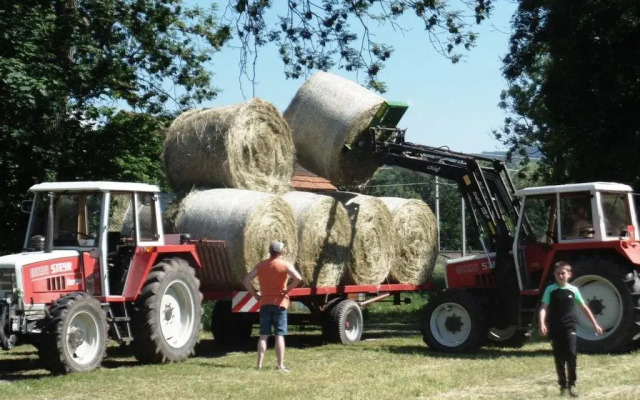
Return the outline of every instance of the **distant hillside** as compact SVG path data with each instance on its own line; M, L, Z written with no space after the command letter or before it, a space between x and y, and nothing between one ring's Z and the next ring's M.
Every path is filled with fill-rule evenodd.
M506 151L484 151L478 155L486 157L494 158L499 159L504 161L506 157ZM537 161L544 157L541 152L537 148L531 147L528 150L528 155L531 161ZM521 160L521 156L515 155L512 160L508 165L510 167L517 165Z

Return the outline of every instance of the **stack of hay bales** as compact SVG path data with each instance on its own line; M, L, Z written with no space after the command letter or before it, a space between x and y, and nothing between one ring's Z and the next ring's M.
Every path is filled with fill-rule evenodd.
M283 193L289 190L293 171L294 151L291 132L286 122L272 104L257 97L241 104L202 110L190 110L179 116L171 125L164 140L163 153L166 174L170 184L176 190L187 190L193 187L206 188L236 188L277 193Z
M346 192L334 192L328 193L342 204L347 211L351 224L352 232L351 249L346 278L343 282L347 284L376 285L384 282L388 275L392 265L394 254L393 234L390 228L392 222L391 215L383 202L377 198L369 196Z
M368 181L381 164L381 160L367 150L359 151L345 151L345 146L357 147L359 142L369 139L367 128L378 110L384 102L383 98L354 82L326 72L318 72L303 84L284 113L284 117L291 129L299 163L307 169L325 178L338 185L353 185Z
M230 289L244 290L242 281L246 274L261 260L268 257L268 245L275 240L283 241L289 250L284 258L294 264L298 243L295 218L289 205L277 195L260 192L236 189L213 189L202 191L193 191L183 200L175 222L176 228L182 232L189 232L193 237L213 239L226 241L231 271L217 271L204 269L199 271L203 290Z
M170 127L163 143L163 156L166 174L170 184L175 190L183 192L192 190L171 213L176 232L189 232L193 238L226 240L229 260L228 270L212 270L211 266L198 271L203 290L220 290L243 289L242 281L247 272L258 262L268 256L269 242L276 240L284 241L289 249L286 259L293 263L297 249L296 223L291 207L275 194L289 192L294 162L294 148L290 129L278 110L272 104L258 98L240 104L201 110L190 110L179 116Z
M333 198L308 192L289 192L281 197L291 206L297 221L298 242L297 267L301 274L305 285L315 287L339 285L344 274L349 258L351 238L351 225L345 208Z
M394 262L388 278L393 282L415 284L423 284L431 278L437 257L438 251L436 218L428 205L421 200L386 197L378 198L386 205L392 216L392 228L395 241L395 253Z

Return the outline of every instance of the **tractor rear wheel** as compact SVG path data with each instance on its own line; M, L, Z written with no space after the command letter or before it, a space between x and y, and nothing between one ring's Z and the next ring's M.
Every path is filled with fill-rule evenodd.
M96 299L85 293L73 293L61 298L51 305L42 335L42 339L38 346L39 356L46 369L56 374L62 374L72 372L86 372L91 371L99 367L105 355L107 339L107 327L106 316L99 303Z
M475 350L484 344L487 336L488 325L481 299L468 291L457 289L448 289L429 301L423 311L420 323L420 327L424 341L432 350L457 353Z
M603 335L596 335L593 326L589 320L581 311L577 311L577 346L580 351L594 353L604 353L626 351L637 347L637 338L640 334L640 278L637 272L627 265L611 258L597 257L586 257L572 262L573 272L572 284L578 287L583 298L604 331Z
M136 303L133 321L134 353L137 359L142 362L151 363L178 361L185 359L192 354L198 338L201 316L202 295L199 291L199 281L196 277L194 269L184 260L179 258L164 259L153 267L146 280Z

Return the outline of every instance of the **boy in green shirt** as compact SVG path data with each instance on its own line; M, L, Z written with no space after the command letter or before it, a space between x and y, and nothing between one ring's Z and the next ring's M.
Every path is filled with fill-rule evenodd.
M539 314L539 328L541 335L545 336L548 334L551 340L553 353L558 380L563 395L568 388L571 397L579 397L575 389L577 356L576 351L576 332L577 324L575 312L575 304L579 305L582 310L592 323L597 334L604 333L580 294L578 288L568 283L572 275L571 264L561 261L554 264L554 275L557 282L550 285L546 288L542 298ZM565 363L568 369L568 378L565 372Z

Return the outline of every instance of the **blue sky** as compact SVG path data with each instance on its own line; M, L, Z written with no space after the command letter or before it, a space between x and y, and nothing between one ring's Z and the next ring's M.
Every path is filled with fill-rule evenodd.
M467 53L461 62L453 64L435 51L418 24L405 34L385 28L379 32L385 36L383 41L396 49L380 74L380 79L386 82L389 90L383 96L389 100L408 102L410 106L399 126L407 129L407 141L432 146L447 146L452 150L464 152L476 152L500 150L505 148L491 136L491 130L500 128L506 115L498 106L500 91L506 88L506 83L501 74L501 59L507 52L511 18L517 5L509 0L495 2L495 8L490 20L473 28L479 35L477 46ZM217 99L204 105L208 107L239 103L251 97L255 89L255 95L273 103L279 110L283 112L305 79L287 80L284 75L282 63L277 56L275 49L264 48L259 55L256 67L257 84L254 89L247 80L239 77L238 66L240 55L237 49L228 47L214 57L214 84L222 90ZM364 75L359 77L337 68L329 71L364 84Z

